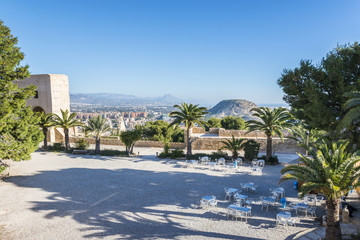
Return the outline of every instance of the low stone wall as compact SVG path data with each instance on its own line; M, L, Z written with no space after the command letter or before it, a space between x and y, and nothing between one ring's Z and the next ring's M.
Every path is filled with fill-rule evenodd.
M211 150L216 151L224 145L220 142L230 137L213 137L205 138L207 137L196 138L192 144L192 150ZM306 153L302 148L298 146L296 141L292 139L285 138L283 143L280 138L273 138L273 151L276 153ZM156 141L139 141L134 145L137 147L162 148L163 148L163 143ZM124 146L121 140L115 139L101 139L101 145L107 145ZM254 137L252 138L247 136L248 140L252 139L260 143L260 151L266 151L266 137ZM171 148L176 149L186 149L186 143L173 142L171 144ZM76 137L70 137L70 142L74 143L79 140L84 138ZM91 144L95 144L95 138L86 138L86 140Z
M247 133L247 130L227 130L223 128L210 128L208 132L204 132L206 131L201 127L193 127L192 129L192 133L197 134L202 134L209 133L207 134L217 135L220 137L231 137L233 136L237 138L266 138L265 132L261 131L255 131ZM284 137L290 137L291 135L288 131L284 130L282 132Z
M210 128L209 130L209 134L212 134L219 135L220 128Z
M305 153L305 151L300 147L298 145L296 141L292 139L285 138L283 143L280 138L273 138L273 152L278 153ZM220 142L227 138L197 138L192 144L192 149L197 150L212 150L216 151L222 147L224 144ZM266 138L249 138L253 140L254 140L260 144L260 151L266 151Z
M201 134L205 133L205 129L201 127L194 127L191 129L192 133L197 134Z
M164 146L162 142L156 141L137 141L135 145L137 147L144 147L159 148L163 148ZM102 138L100 142L103 145L107 145L124 146L124 144L120 141L122 140L114 139L110 139ZM74 137L70 137L70 143L74 143L79 140L82 139L84 139L91 144L95 144L95 138L88 138ZM169 144L170 145L172 149L184 149L185 147L185 143L173 142Z

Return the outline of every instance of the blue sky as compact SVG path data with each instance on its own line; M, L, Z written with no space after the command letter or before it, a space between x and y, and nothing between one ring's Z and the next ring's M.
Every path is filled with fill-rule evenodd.
M258 103L282 103L283 91L275 84L284 69L297 67L301 59L309 59L316 63L338 44L342 45L360 40L360 1L355 0L341 1L265 1L196 0L188 1L184 0L102 1L34 1L0 0L0 19L11 29L13 34L18 37L19 45L26 56L24 63L29 64L32 74L44 73L65 74L69 76L71 93L90 93L103 92L127 94L146 97L159 96L169 93L179 98L196 103L214 104L223 99L245 99Z

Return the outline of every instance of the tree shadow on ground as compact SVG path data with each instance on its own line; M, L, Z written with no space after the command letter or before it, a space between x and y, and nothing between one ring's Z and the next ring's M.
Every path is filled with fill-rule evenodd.
M111 236L115 238L135 239L150 238L167 238L172 239L184 236L203 237L209 237L221 239L257 239L250 237L236 235L241 233L227 234L211 230L204 230L193 228L190 224L205 220L209 223L227 221L226 224L231 224L226 218L223 212L211 212L200 209L194 209L193 205L198 203L202 196L213 194L219 199L223 198L223 187L229 183L229 177L237 186L243 176L211 176L202 173L176 172L160 172L131 169L110 170L106 169L70 168L57 171L42 171L35 175L12 177L5 180L21 187L32 188L39 188L52 194L44 201L33 201L34 206L30 209L39 212L48 211L46 218L64 217L70 216L79 223L88 226L78 231L83 232L83 237L87 238ZM261 228L260 224L267 220L268 227L275 223L273 213L265 215L266 220L249 219L248 227ZM251 180L249 176L241 181ZM224 201L223 206L229 204Z

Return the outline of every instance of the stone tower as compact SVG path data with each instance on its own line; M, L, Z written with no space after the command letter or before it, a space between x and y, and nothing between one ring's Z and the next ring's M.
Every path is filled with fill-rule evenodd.
M60 109L64 110L68 109L70 111L69 83L67 75L55 74L35 74L23 80L19 80L15 82L19 87L25 87L29 85L35 85L37 88L36 92L36 96L31 99L27 100L27 104L31 106L34 111L57 114L61 115ZM59 129L50 128L48 139L51 142L62 141L63 137L63 131L58 131Z

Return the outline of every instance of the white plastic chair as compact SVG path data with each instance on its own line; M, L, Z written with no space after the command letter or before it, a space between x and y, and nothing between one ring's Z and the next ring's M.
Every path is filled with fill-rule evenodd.
M237 220L237 211L234 209L228 208L227 211L227 218L228 220L229 216L232 216L232 219L234 219L234 216Z
M285 227L289 226L288 225L288 219L285 218L280 216L277 216L276 221L276 225L277 227L281 225L283 225Z
M287 221L289 226L293 226L296 227L296 224L300 222L298 217L290 217Z
M228 197L230 202L232 195L231 191L230 193L228 189L230 188L226 187L224 188L225 194L225 201Z
M258 160L257 162L257 166L262 168L265 167L265 161L263 160Z
M307 208L307 213L311 215L312 217L316 218L316 207L312 207L308 209Z
M238 158L234 161L238 162L236 163L241 166L242 164L243 163L241 158Z
M225 165L225 159L223 158L221 158L217 160L217 163L220 165Z

